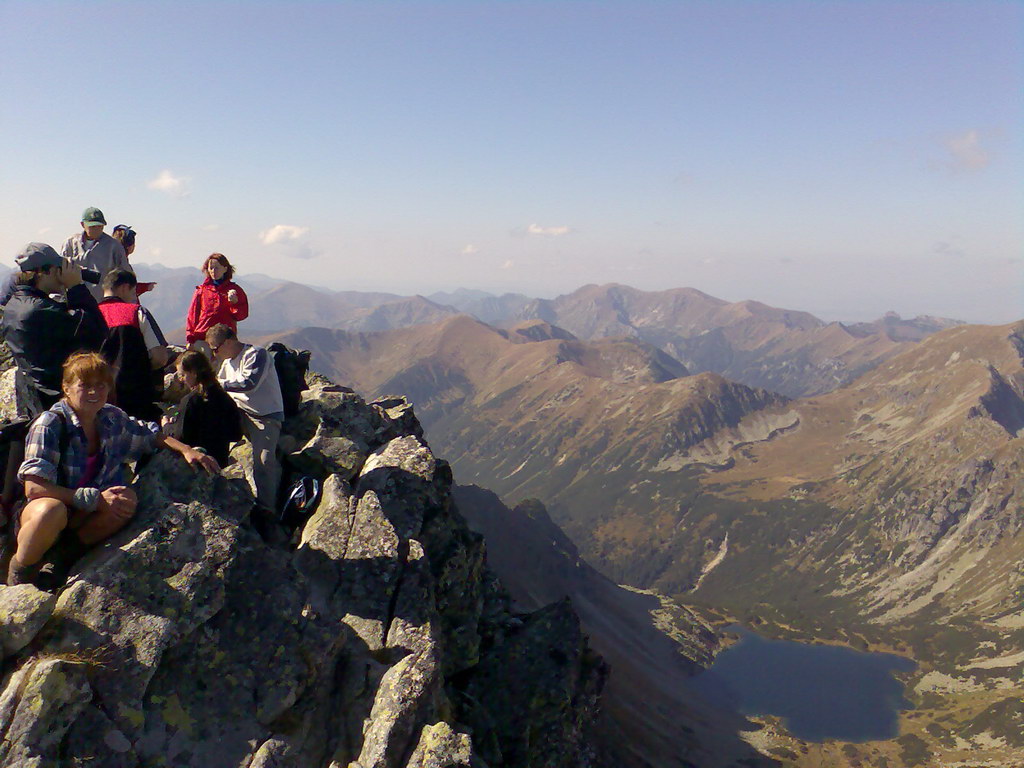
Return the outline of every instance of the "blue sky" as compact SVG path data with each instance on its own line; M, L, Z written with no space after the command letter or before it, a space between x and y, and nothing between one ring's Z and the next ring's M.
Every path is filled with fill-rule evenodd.
M64 241L88 204L140 231L136 261L197 266L213 249L227 254L240 268L334 288L419 293L464 287L552 296L591 282L621 282L645 289L691 286L730 300L751 298L832 318L866 319L890 309L1000 323L1024 317L1023 141L1024 4L1016 2L463 2L57 3L8 1L0 5L1 68L0 253L12 254L28 240Z

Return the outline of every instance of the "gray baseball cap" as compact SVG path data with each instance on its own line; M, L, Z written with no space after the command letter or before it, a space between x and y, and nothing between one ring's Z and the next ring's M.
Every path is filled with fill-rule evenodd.
M26 272L40 270L52 266L60 266L63 262L62 257L48 244L37 242L31 242L23 248L15 258L19 270Z

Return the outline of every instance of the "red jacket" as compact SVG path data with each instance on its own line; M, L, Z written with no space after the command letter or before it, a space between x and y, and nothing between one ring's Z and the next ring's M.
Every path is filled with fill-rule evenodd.
M237 322L244 320L248 315L248 304L246 294L237 284L226 280L215 286L211 278L207 278L204 283L196 288L186 321L186 343L190 344L197 340L204 340L206 331L214 325L222 323L237 331ZM231 304L227 297L227 292L233 289L238 292L238 304Z

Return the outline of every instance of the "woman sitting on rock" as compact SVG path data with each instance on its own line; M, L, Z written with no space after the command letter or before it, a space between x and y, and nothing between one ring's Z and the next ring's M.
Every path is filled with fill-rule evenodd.
M160 432L158 424L136 420L105 401L113 386L112 368L98 353L76 353L63 366L62 388L64 397L34 421L27 436L25 459L17 475L25 486L26 501L18 516L17 547L9 565L8 584L32 583L39 574L41 587L59 588L71 564L89 548L124 527L136 512L137 496L124 482L124 464L165 446L180 454L191 465L213 472L220 470L214 458ZM48 580L38 573L43 556L47 554Z
M188 391L180 406L180 414L176 423L169 425L184 443L205 450L223 467L229 462L229 448L232 442L241 440L243 436L240 413L233 399L224 390L218 381L208 358L198 351L190 350L183 353L177 362L177 376Z
M248 304L245 292L233 281L234 268L223 254L214 253L207 258L203 265L202 270L207 276L204 282L196 288L186 320L186 342L190 348L200 349L205 353L209 352L205 339L206 332L215 325L223 323L237 332L237 323L248 317Z

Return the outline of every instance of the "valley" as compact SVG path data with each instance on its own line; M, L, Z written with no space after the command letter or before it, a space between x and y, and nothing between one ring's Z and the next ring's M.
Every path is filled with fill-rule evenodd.
M1013 659L1024 651L1024 625L1018 605L1022 590L1020 484L1024 344L1019 327L957 326L916 341L852 382L829 393L796 399L699 373L633 336L582 341L541 319L503 330L463 317L378 334L310 328L283 336L289 345L311 349L324 371L368 394L406 393L415 403L433 446L451 461L460 482L483 485L509 501L540 498L586 559L615 582L656 589L682 603L723 613L767 635L905 653L920 665L908 679L913 709L901 715L899 740L844 747L794 745L782 730L759 729L757 738L796 755L794 765L815 765L826 753L843 765L967 765L982 754L996 766L1024 759L1017 737L1022 689ZM910 760L921 751L932 763Z

